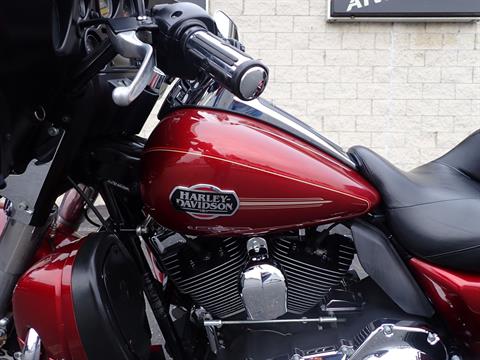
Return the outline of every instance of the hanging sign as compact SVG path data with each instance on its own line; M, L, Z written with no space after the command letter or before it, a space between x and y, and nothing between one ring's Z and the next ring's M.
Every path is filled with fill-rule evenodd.
M472 21L480 19L480 0L327 0L329 3L329 21L359 21L363 20L374 21L392 21L397 20L402 21Z

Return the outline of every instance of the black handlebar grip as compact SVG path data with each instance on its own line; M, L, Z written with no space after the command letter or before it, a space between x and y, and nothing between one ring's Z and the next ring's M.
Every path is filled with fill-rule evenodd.
M264 90L268 81L268 69L261 61L253 59L245 53L231 45L225 40L218 37L207 31L203 28L198 27L187 32L184 44L184 51L186 56L191 57L198 66L209 74L231 92L242 100L252 100L258 98Z

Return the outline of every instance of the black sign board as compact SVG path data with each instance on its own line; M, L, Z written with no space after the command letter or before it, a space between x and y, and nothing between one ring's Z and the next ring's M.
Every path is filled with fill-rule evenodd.
M374 20L391 19L430 20L448 20L454 19L458 21L469 21L480 18L480 0L328 0L330 4L329 20L333 21L338 20Z

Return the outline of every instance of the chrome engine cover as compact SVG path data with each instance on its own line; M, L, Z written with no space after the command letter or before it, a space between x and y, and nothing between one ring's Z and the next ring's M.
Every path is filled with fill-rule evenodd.
M332 360L340 359L347 360L448 360L449 358L445 345L437 334L415 323L407 321L402 321L395 323L387 323L379 324L373 323L363 332L359 336L365 340L358 346L341 346L338 350L334 351L330 350L313 354L298 354L293 356L290 360L311 360L315 359ZM365 332L370 333L365 339Z
M401 359L408 360L415 360L419 359L426 360L448 360L448 354L445 346L437 334L415 324L406 322L399 322L395 324L386 323L376 328L356 350L348 360L378 360L376 359L389 360Z
M268 249L266 240L262 238L256 237L248 240L247 245L247 251L251 257L246 269L242 272L240 281L241 287L241 294L249 319L254 320L268 320L275 319L287 313L287 289L285 277L279 268L269 261L268 256Z

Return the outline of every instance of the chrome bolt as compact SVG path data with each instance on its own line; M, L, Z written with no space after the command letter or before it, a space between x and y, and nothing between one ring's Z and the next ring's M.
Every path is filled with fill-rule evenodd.
M339 350L344 354L344 355L349 356L353 355L354 351L353 347L352 346L342 345Z
M53 127L49 127L48 130L48 135L52 137L57 136L59 133L60 132L58 128Z
M7 316L8 317L5 317L1 319L0 320L0 328L5 327L9 324L11 318Z
M452 355L450 359L451 360L462 360L462 358L458 355Z
M37 121L41 122L46 119L46 114L45 109L41 106L39 106L34 112L34 116Z
M4 346L7 340L7 331L4 329L0 329L0 348Z
M440 340L440 339L437 334L433 333L428 333L427 338L427 342L432 346L437 344Z
M391 325L383 325L383 331L385 336L388 337L389 337L393 336L393 326Z
M15 360L22 360L22 353L20 352L15 352L13 356Z
M135 230L136 234L136 235L140 237L148 232L147 228L145 226L139 225L141 226L137 226Z

